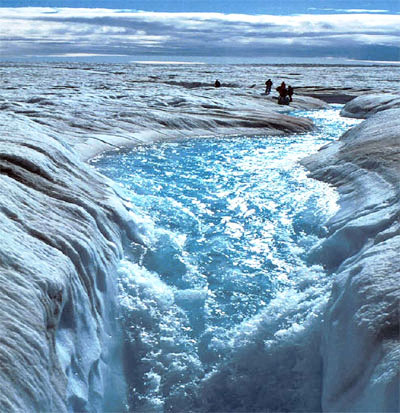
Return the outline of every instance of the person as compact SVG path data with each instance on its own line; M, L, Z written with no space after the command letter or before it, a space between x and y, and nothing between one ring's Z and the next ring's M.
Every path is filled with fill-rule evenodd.
M275 89L279 92L278 104L284 105L288 105L290 100L288 96L288 90L284 81L282 81L281 85Z
M270 94L273 83L271 80L272 79L268 79L265 83L266 87L265 94Z
M291 102L293 101L292 97L294 93L294 91L293 87L289 85L288 87L288 91L289 101Z
M277 92L278 91L280 96L287 95L287 91L285 82L283 80L281 84L281 85L276 88Z
M221 84L217 78L214 84L215 87L218 88L222 85Z

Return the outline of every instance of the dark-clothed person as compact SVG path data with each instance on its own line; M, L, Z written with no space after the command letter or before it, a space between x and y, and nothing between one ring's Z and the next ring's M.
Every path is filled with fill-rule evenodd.
M268 95L269 94L270 94L273 83L271 80L272 79L268 79L265 83L266 87L265 93Z
M288 94L290 102L294 101L292 99L293 93L294 95L294 90L292 86L289 85L288 88Z

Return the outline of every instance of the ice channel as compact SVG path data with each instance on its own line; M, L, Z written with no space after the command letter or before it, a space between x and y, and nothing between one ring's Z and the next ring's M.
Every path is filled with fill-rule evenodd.
M321 379L320 375L319 338L321 315L329 293L330 277L323 268L307 261L309 253L325 235L325 223L337 210L335 191L327 185L309 178L299 160L339 136L358 121L339 117L339 106L326 110L297 113L313 119L318 128L311 133L279 137L257 136L235 138L189 139L111 152L93 160L92 164L113 180L142 230L144 245L133 244L126 247L126 257L121 263L119 273L120 300L125 330L125 373L130 386L128 406L136 411L198 411L320 410Z

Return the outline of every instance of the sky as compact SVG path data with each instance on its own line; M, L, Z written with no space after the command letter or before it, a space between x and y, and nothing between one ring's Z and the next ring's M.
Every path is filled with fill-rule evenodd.
M261 63L273 63L288 59L301 62L309 59L323 63L340 60L347 61L400 61L400 0L229 0L112 0L69 0L65 1L49 0L0 0L0 59L44 60L49 59L89 59L123 61L147 60L216 61L236 62L252 60Z

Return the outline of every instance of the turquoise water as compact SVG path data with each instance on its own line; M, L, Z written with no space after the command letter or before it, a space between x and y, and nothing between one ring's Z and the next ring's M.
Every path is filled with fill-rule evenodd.
M310 307L303 309L300 317L295 308L301 294L318 286L318 294L327 295L329 280L322 268L307 266L307 254L326 233L324 224L337 209L335 191L325 184L308 178L299 160L337 137L357 121L339 118L337 107L329 110L298 113L313 118L318 128L313 133L279 137L257 136L236 138L192 139L139 147L133 150L113 152L93 160L95 167L116 182L131 212L141 229L145 245L132 245L120 267L120 296L128 344L127 359L131 388L130 407L140 410L195 410L230 409L256 410L250 388L238 404L198 399L200 390L212 375L220 374L222 366L235 360L234 352L245 351L246 346L236 339L245 335L247 345L263 318L271 324L271 308L276 309L275 329L290 329L295 321L300 326L314 310L318 318L322 303L316 304L316 292L302 299ZM290 315L281 316L293 304ZM269 326L267 335L275 334Z

